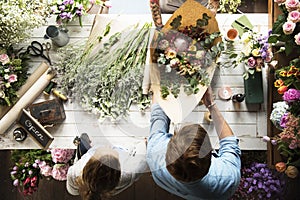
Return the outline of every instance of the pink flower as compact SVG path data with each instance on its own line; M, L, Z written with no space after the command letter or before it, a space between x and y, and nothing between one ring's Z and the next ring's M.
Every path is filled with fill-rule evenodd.
M292 34L296 26L296 24L290 21L288 21L284 23L282 27L283 28L283 32L287 35Z
M17 80L17 76L18 75L13 74L9 75L8 82L10 83L18 81Z
M293 22L296 23L300 21L300 12L296 10L292 11L291 11L288 16L288 19Z
M42 161L39 165L40 169L40 173L45 176L51 176L52 174L52 167L48 165L47 164L45 161Z
M248 59L248 64L250 68L254 68L256 64L256 62L255 58L251 57L249 58Z
M31 180L31 182L30 186L33 187L37 187L37 185L38 179L36 175L35 178L34 176Z
M90 0L88 1L92 4L95 4L96 0Z
M300 91L292 88L290 89L285 92L284 91L283 100L288 102L289 102L289 103L294 101L296 100L300 100Z
M3 65L4 65L10 62L10 60L7 54L1 54L0 57L0 61L2 64Z
M17 179L16 178L13 182L14 187L15 186L18 186L19 184L19 180Z
M29 176L28 179L27 177L23 183L24 186L27 186L25 185L30 184L31 180Z
M66 180L67 178L67 173L69 168L69 164L55 164L53 167L52 173L52 177L57 180L62 181Z
M53 162L58 163L67 163L73 156L75 150L73 149L50 149Z
M286 0L285 5L287 9L289 12L295 10L297 10L299 6L299 0Z
M295 43L298 45L300 45L300 32L297 34L296 34L294 38L295 38Z

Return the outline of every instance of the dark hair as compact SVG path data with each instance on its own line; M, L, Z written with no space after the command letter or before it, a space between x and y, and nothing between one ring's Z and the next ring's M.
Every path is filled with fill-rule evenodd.
M82 176L78 181L79 187L79 192L81 197L85 200L98 200L109 197L110 192L114 190L114 188L118 185L120 178L121 174L120 169L120 164L118 158L112 155L106 155L101 157L98 159L92 156L83 169Z
M175 132L168 144L166 155L166 159L167 169L172 176L179 181L190 182L198 180L204 177L208 173L211 163L211 153L212 149L209 138L208 134L204 128L197 124L190 124L192 125L187 125L181 128L177 133Z

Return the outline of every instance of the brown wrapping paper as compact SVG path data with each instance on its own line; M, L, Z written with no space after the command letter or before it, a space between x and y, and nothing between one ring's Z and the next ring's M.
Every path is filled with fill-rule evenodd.
M197 94L193 95L186 95L182 88L177 99L173 95L169 95L166 99L161 98L160 83L160 73L157 66L156 61L154 57L155 44L153 42L150 50L151 56L151 67L150 71L151 83L151 89L157 100L159 104L171 120L175 123L180 123L191 113L201 100L203 96L207 89L207 86L203 86L199 85L200 90ZM209 23L205 28L208 33L219 32L218 24L214 13L199 3L193 0L188 0L178 9L174 13L166 23L162 29L162 31L168 31L171 27L171 23L176 17L180 15L182 16L181 25L178 29L182 29L186 26L192 25L196 25L197 19L201 18L203 13L207 13L210 18ZM215 71L216 65L215 63L206 69L210 79L211 81ZM157 35L154 35L153 40L154 42ZM222 39L220 38L214 42L216 43Z

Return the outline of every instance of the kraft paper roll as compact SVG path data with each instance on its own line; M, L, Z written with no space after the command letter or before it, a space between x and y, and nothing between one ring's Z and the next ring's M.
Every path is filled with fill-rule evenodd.
M147 94L149 93L150 85L151 87L150 70L150 65L148 64L146 65L145 66L144 71L144 75L142 85L142 92L143 94Z
M204 117L205 121L210 122L214 121L212 119L209 111L208 111L204 113Z
M18 115L19 115L23 108L25 108L31 104L42 92L44 89L55 75L54 71L49 68L48 69L48 70L42 74L42 75L26 92L19 100L3 117L0 121L0 135L5 133L12 124L18 119Z
M46 70L50 67L49 66L45 62L41 63L39 67L29 76L26 82L20 89L17 93L17 95L18 95L20 99L25 93L42 75L42 74L46 72ZM8 107L9 106L0 106L0 119L7 113L12 106Z

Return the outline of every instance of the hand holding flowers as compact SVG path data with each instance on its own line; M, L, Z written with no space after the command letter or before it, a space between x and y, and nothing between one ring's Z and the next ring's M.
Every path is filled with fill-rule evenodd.
M192 25L186 26L182 29L178 29L181 24L182 16L180 15L175 18L171 23L172 29L160 32L156 41L155 55L158 65L158 67L161 71L161 94L162 98L166 98L171 93L177 99L181 85L184 85L184 90L187 95L193 94L197 94L199 90L198 85L208 85L210 81L207 74L206 69L215 62L223 47L221 43L216 42L216 38L220 37L220 33L216 32L209 34L204 27L208 25L210 18L205 12L200 20L198 19L195 26Z

